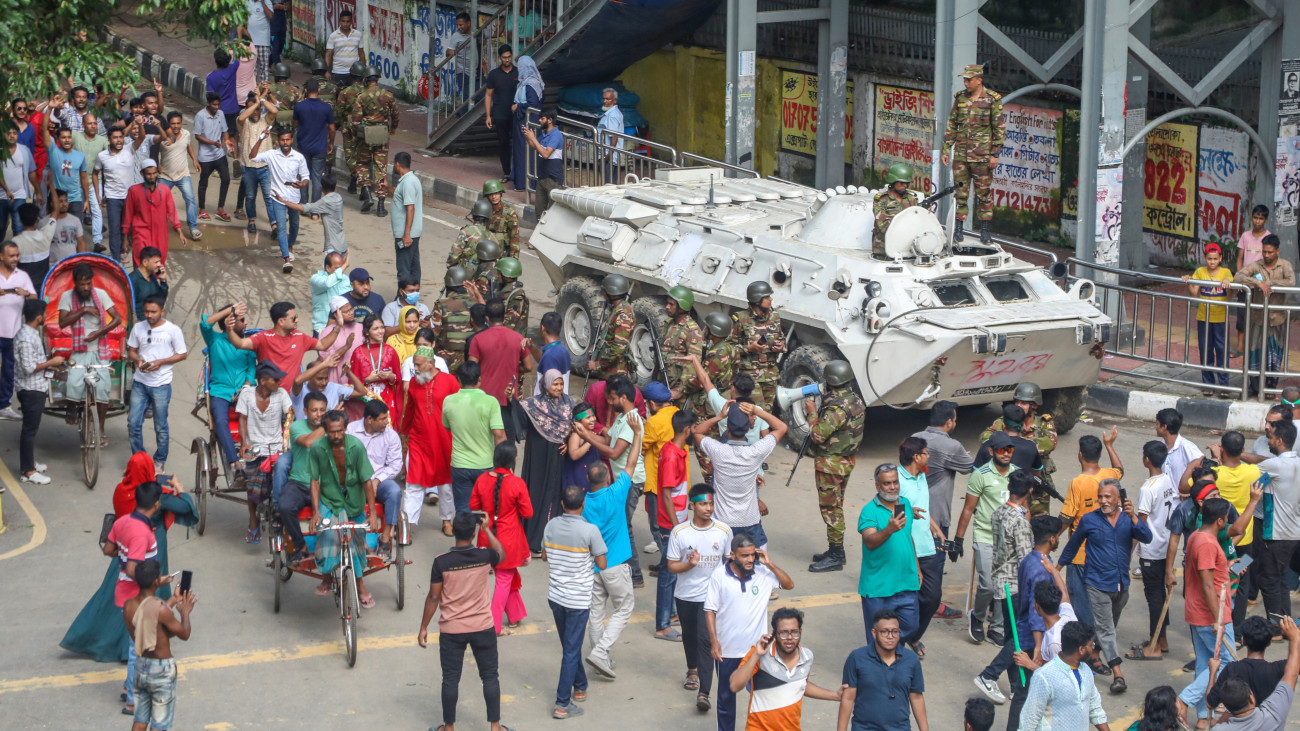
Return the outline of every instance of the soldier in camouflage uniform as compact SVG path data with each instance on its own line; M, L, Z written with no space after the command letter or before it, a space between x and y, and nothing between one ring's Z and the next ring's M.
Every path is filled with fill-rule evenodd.
M530 303L523 285L518 280L522 273L522 266L519 260L513 257L506 257L499 261L496 268L501 278L501 287L497 295L503 299L506 309L505 326L527 337L528 320Z
M805 399L804 406L810 431L808 453L814 459L815 481L821 515L827 527L828 552L814 556L814 563L809 566L810 573L842 570L846 560L843 544L845 531L843 505L847 483L856 463L856 452L863 436L865 420L865 404L852 387L854 377L850 364L845 361L833 361L825 366L823 373L827 388L819 410L811 399Z
M494 239L483 239L475 246L475 256L477 267L474 273L473 281L485 302L494 298L502 297L503 283L501 275L496 266L501 258L501 248Z
M312 77L317 79L319 86L319 91L318 96L320 100L325 102L333 107L335 103L339 89L338 85L326 77L327 67L322 59L318 58L312 61L311 70Z
M973 181L978 203L981 242L992 242L989 227L993 214L993 200L990 191L993 171L998 164L998 159L1005 140L1005 121L1003 117L1001 95L983 86L983 67L977 64L966 65L962 76L966 89L955 94L944 135L942 163L947 166L951 159L954 184L958 186L956 191L957 209L954 241L964 240L963 224L969 211L963 212L963 206L968 200L969 184Z
M1043 402L1041 390L1037 384L1030 382L1025 382L1018 385L1013 394L1013 403L1021 407L1026 416L1019 436L1032 440L1037 446L1043 467L1038 476L1049 486L1055 487L1051 476L1056 470L1050 455L1057 445L1058 435L1051 413L1038 414ZM1030 501L1031 515L1049 514L1051 509L1051 497L1047 493L1036 490L1031 492ZM980 436L980 444L987 442L993 433L1006 430L1003 417L998 417Z
M297 102L304 98L302 90L289 81L290 70L287 64L281 62L275 64L272 70L272 74L274 81L268 88L268 93L278 109L275 119L275 126L279 128L292 128L293 109Z
M349 118L351 108L357 97L364 89L363 79L367 65L359 60L350 69L351 84L339 90L336 96L333 109L336 122L336 128L341 132L346 166L349 171L354 171L356 164L356 141ZM353 172L348 187L348 192L354 195L357 191L357 177Z
M672 356L672 361L690 369L683 374L682 390L690 394L684 401L684 409L690 411L703 420L703 415L712 413L708 405L706 382L721 390L729 388L738 372L736 368L742 357L741 351L733 339L734 323L731 317L721 312L712 312L705 316L704 322L708 335L703 355L697 358L689 356ZM695 450L702 474L701 479L706 482L711 482L712 464L699 450ZM699 360L698 371L695 364ZM699 374L704 371L704 378Z
M675 404L682 407L698 389L690 390L689 382L691 373L690 366L684 365L679 358L690 355L703 356L705 341L704 333L691 314L694 301L694 294L685 287L679 285L671 288L665 307L670 320L662 333L661 351L665 360L666 379ZM704 412L695 413L702 416Z
M484 183L482 192L492 206L492 214L487 225L489 231L498 235L499 241L503 244L505 256L518 258L520 251L520 236L518 216L513 207L505 205L503 201L504 188L498 179L489 179Z
M435 349L438 355L446 361L448 369L454 373L456 369L466 358L465 349L466 340L474 331L470 316L470 307L475 303L472 295L466 292L464 285L468 279L468 273L462 267L452 267L447 270L444 281L445 285L444 296L435 303L431 316L432 325L436 333Z
M873 203L874 221L872 248L873 256L886 257L885 242L885 234L894 217L900 212L917 204L912 193L906 189L913 178L913 169L904 163L896 163L889 168L885 178L887 189L876 195Z
M389 135L398 129L398 109L394 95L390 91L380 88L378 83L380 72L377 67L371 65L366 68L366 88L356 98L352 105L348 122L352 124L357 148L356 162L353 171L361 187L362 212L368 212L373 204L372 193L377 200L376 216L383 217L387 215L385 208L388 144L372 145L365 142L366 127L383 127Z
M750 374L756 382L755 400L764 410L771 411L775 401L779 372L777 365L778 358L785 350L786 345L780 317L772 308L772 288L766 281L755 281L748 286L746 292L749 308L732 314L738 329L738 343L744 355L739 365L740 371Z
M627 296L630 291L630 282L620 274L608 274L601 282L607 299L603 338L596 343L590 360L585 364L590 378L604 380L615 374L627 375L632 372L633 367L629 345L631 335L635 325L635 316Z
M491 204L486 198L480 198L474 204L469 215L471 222L462 228L448 255L447 266L462 266L471 271L477 271L478 265L476 250L480 241L491 240L500 245L500 237L487 230L487 223L491 215Z

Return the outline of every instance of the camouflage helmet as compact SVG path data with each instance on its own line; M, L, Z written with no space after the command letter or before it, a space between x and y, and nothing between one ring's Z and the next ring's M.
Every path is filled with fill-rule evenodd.
M363 61L359 60L352 64L349 70L349 75L356 79L360 79L365 76L367 66Z
M603 279L601 284L602 288L607 295L613 297L626 296L630 290L630 283L627 278L619 274L608 274Z
M694 302L694 295L691 290L681 285L673 286L669 291L668 295L672 300L676 302L679 311L685 312L692 309Z
M480 198L472 205L470 216L474 219L481 218L486 220L492 218L492 203L485 198Z
M773 295L773 288L765 281L755 281L748 285L746 291L746 296L747 302L751 305L759 304L765 297L769 297Z
M492 262L500 260L503 252L500 245L496 240L489 238L485 238L478 242L475 249L475 257L480 262Z
M847 361L841 360L835 360L826 364L823 369L823 377L825 381L829 386L836 387L842 386L849 383L854 380L854 376L851 365Z
M502 276L513 279L517 279L522 273L522 266L519 260L514 257L504 257L497 264L497 270Z
M290 78L291 72L288 65L282 62L278 62L272 68L272 75L275 80Z
M373 64L366 66L365 74L366 80L377 79L381 76L381 72L379 68Z
M482 195L485 196L504 192L504 188L500 180L492 177L484 182L482 190Z
M887 186L897 182L902 182L910 184L913 179L914 175L912 167L905 163L899 162L891 165L888 170L885 176L885 182Z
M311 64L311 75L323 75L329 69L322 58L316 57Z
M730 337L733 330L733 320L729 316L722 312L711 312L704 318L706 326L711 336L723 339Z
M450 289L462 286L469 278L469 273L464 267L458 266L452 266L447 269L444 279L444 285Z
M1033 402L1037 406L1043 406L1042 389L1036 384L1029 381L1018 384L1013 394L1013 401Z

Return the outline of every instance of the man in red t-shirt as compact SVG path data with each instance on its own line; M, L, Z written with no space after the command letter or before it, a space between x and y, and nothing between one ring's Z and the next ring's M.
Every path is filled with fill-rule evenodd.
M340 311L334 313L338 325L330 334L319 340L298 330L296 308L292 302L275 302L269 310L274 327L248 337L233 331L228 332L231 343L237 348L253 351L259 361L270 361L286 374L280 381L280 387L291 393L295 379L302 371L302 362L308 351L324 351L332 346L339 333L345 326Z
M516 428L511 405L519 392L518 379L522 374L533 370L535 364L531 354L530 341L524 338L517 332L504 326L505 312L504 302L498 298L493 298L484 305L489 328L474 336L467 353L469 360L479 363L481 368L480 388L486 393L496 398L501 407L507 439L517 442L520 435L516 433ZM506 392L510 385L514 386L511 397L507 400Z
M1198 719L1207 719L1208 712L1204 697L1208 683L1208 665L1215 652L1217 643L1221 662L1225 664L1234 661L1231 652L1234 645L1232 625L1231 593L1228 589L1229 574L1226 556L1218 541L1218 534L1226 528L1230 503L1222 498L1208 498L1201 505L1201 526L1188 539L1185 550L1185 591L1184 595L1185 619L1190 628L1195 652L1195 680L1180 693L1179 699L1188 706L1195 706ZM1222 638L1217 635L1218 624L1226 618Z
M693 413L679 410L672 415L673 440L663 444L659 451L657 516L659 527L669 534L679 522L687 520L687 498L690 486L689 482L687 442L691 435L691 430L696 420Z
M120 608L130 599L135 597L141 589L135 580L136 567L144 560L157 557L158 550L152 518L160 509L161 487L156 481L140 483L136 490L136 505L134 511L117 519L107 537L107 541L102 548L104 555L117 558L119 570L114 596L116 606ZM127 680L125 685L128 707L133 710L133 692L136 654L133 643L128 643Z

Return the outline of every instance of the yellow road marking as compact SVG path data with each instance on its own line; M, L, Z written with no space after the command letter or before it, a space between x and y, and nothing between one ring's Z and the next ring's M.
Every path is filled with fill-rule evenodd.
M47 530L44 520L17 480L4 464L0 462L0 479L25 513L33 526L33 532L31 537L25 545L0 555L0 560L11 558L27 552L41 545L46 538ZM3 526L0 526L0 532L3 532Z
M343 643L339 640L298 645L293 647L238 651L183 658L178 662L178 674L183 677L191 673L261 664L275 663L327 656L341 657L344 653ZM124 681L126 674L125 667L91 672L0 681L0 694L38 690L64 688ZM858 603L861 598L855 593L844 593L782 598L780 605L803 608ZM405 634L367 638L363 636L358 638L358 652L396 649L416 647L414 632ZM514 637L541 634L549 630L544 623L534 622L522 626L514 631ZM653 613L634 613L629 623L653 622ZM429 644L437 644L437 630L429 632Z

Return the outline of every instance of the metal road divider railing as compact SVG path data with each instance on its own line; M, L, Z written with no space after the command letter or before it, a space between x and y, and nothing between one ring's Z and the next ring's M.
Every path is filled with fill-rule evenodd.
M672 147L634 136L602 129L576 119L560 115L556 118L557 126L564 140L563 157L564 187L592 186L624 183L630 179L653 178L656 170L678 167L679 153ZM538 179L537 154L531 149L527 153L526 176L529 183L528 200L532 204ZM530 107L528 127L536 134L540 126L533 119L540 110Z

